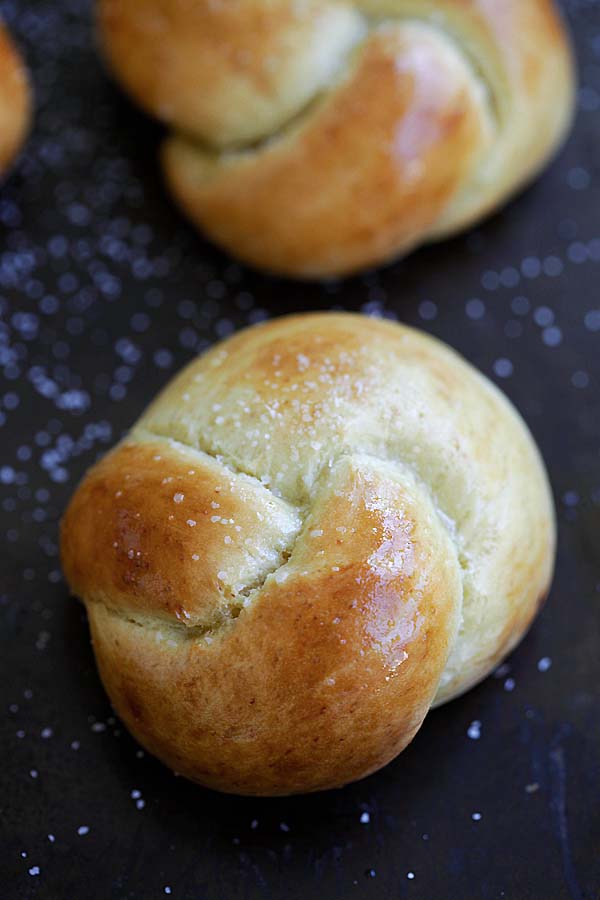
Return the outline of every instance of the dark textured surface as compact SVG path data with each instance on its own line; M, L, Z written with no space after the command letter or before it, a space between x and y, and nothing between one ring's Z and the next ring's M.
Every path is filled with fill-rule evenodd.
M600 397L600 155L600 3L575 0L568 5L579 54L582 84L576 132L556 163L533 188L475 233L416 254L400 264L340 285L306 286L271 280L243 270L202 242L171 207L159 180L155 156L159 131L133 109L106 80L94 52L87 2L27 2L1 3L34 71L38 108L35 132L19 165L0 193L0 366L0 530L4 544L0 593L2 676L0 718L0 895L4 898L148 898L164 896L202 900L249 898L597 898L600 894ZM558 574L547 606L527 639L500 672L470 693L429 716L410 749L378 775L334 794L264 802L218 796L179 780L140 751L115 720L96 676L83 609L67 595L57 559L57 519L83 470L131 423L159 387L193 354L218 337L267 315L332 306L393 315L443 337L500 384L526 417L544 452L555 491L559 524Z

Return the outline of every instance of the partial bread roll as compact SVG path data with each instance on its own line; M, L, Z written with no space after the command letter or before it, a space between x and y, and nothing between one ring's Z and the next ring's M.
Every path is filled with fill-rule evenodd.
M69 585L86 602L99 671L116 711L142 745L178 772L209 787L235 793L272 795L326 789L358 779L386 764L410 742L430 707L453 698L483 678L519 642L547 592L553 567L555 536L552 501L543 465L527 428L503 394L452 351L431 337L402 326L348 314L315 314L284 318L243 331L193 361L157 398L122 443L88 473L71 502L62 525L62 558Z
M0 19L0 178L19 152L29 126L31 107L31 99L26 71L22 61L10 38L6 29Z
M420 244L463 229L497 207L541 169L565 134L573 112L573 66L568 39L551 0L251 0L98 0L100 39L112 70L134 99L171 128L162 156L167 182L183 210L213 240L251 265L302 278L341 275L391 259Z

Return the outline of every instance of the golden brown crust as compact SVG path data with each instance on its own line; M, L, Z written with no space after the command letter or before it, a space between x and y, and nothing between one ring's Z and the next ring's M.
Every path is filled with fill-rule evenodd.
M378 464L343 459L314 509L288 563L277 571L230 625L197 636L166 629L164 635L94 603L89 604L94 644L104 682L120 715L146 746L180 772L209 786L239 793L272 794L316 790L344 784L384 765L410 741L429 707L457 628L461 593L458 567L439 523L403 492L403 485L381 480Z
M4 174L7 167L12 163L22 144L29 126L31 102L30 91L26 71L19 55L6 29L0 20L0 176Z
M275 497L259 483L248 478L237 477L213 459L164 441L150 439L148 443L124 443L94 468L77 493L65 518L63 553L65 569L74 592L114 607L154 615L167 621L175 619L190 626L216 624L236 611L234 599L241 589L260 581L264 573L279 564L301 523L296 509Z
M401 246L410 247L437 221L488 140L490 127L481 101L458 54L429 29L408 25L377 30L362 48L350 76L298 129L259 152L215 163L197 150L192 140L174 136L165 145L163 159L169 183L181 205L219 243L254 266L268 258L271 270L290 270L311 276L347 271L387 259Z
M136 100L174 129L162 152L166 179L183 209L214 241L256 266L299 277L345 274L386 260L423 242L460 229L492 210L539 170L565 134L572 114L574 77L569 43L552 0L375 0L292 3L288 0L228 0L215 6L207 0L136 0L131 4L99 0L100 38L111 67Z
M389 760L410 741L431 704L451 698L484 676L522 636L550 582L554 548L552 505L542 465L524 425L501 394L443 345L405 327L346 314L290 316L240 333L191 363L160 395L121 445L90 471L74 497L63 521L61 550L67 580L87 604L100 673L117 711L145 747L188 777L228 792L271 794L324 789L364 776Z
M98 4L98 24L102 46L111 65L138 103L165 123L220 147L255 141L276 131L301 109L325 83L335 69L335 56L342 58L360 34L360 20L345 4L308 0L298 4L276 0L226 0L217 4L204 0L152 0L104 0Z

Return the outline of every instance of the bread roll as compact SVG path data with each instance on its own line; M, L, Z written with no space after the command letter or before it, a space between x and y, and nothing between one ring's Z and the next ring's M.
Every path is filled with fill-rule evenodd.
M494 386L442 343L407 327L349 314L314 314L284 318L242 331L193 361L158 397L122 442L87 474L71 502L62 525L62 558L68 583L86 603L99 672L116 711L143 746L186 777L221 791L268 795L321 790L359 779L387 763L411 741L430 707L453 698L486 676L524 635L548 589L553 565L555 536L552 502L544 468L529 432L509 402Z
M22 61L10 38L6 29L0 19L0 177L2 177L20 149L29 126L31 101L30 92L26 71Z
M271 0L98 0L100 41L114 74L137 102L170 128L161 156L167 181L181 208L210 238L247 263L282 274L305 278L343 275L386 261L419 245L465 228L496 208L541 169L564 136L573 113L573 65L568 38L551 0Z

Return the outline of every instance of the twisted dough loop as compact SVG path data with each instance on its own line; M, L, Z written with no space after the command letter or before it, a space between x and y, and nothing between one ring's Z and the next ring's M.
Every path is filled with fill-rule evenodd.
M29 125L31 100L26 71L19 55L12 42L6 29L0 19L0 176L2 176L20 149Z
M411 740L432 703L450 699L486 675L523 635L549 585L555 545L552 506L543 467L525 426L502 395L448 348L407 328L348 314L285 318L238 334L193 362L161 394L121 445L92 470L76 493L63 523L62 554L69 585L86 601L100 673L117 711L142 744L178 771L211 787L242 793L275 794L328 788L362 777L389 761Z
M250 264L291 275L306 277L345 274L404 253L416 245L463 228L493 209L539 170L565 133L573 108L573 68L567 40L551 0L358 0L354 2L267 0L99 0L99 20L102 43L113 70L136 100L175 131L164 146L163 161L168 184L184 210L211 238Z

